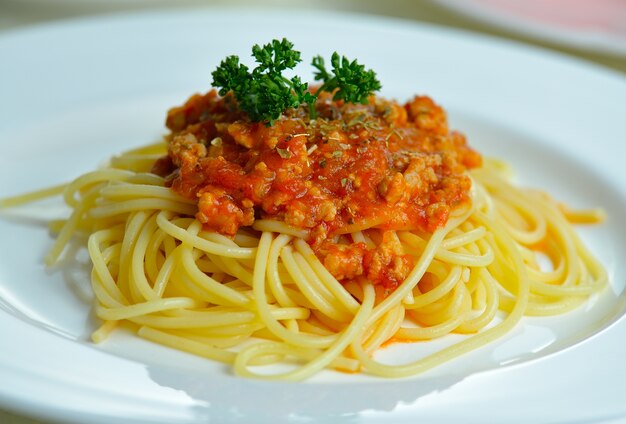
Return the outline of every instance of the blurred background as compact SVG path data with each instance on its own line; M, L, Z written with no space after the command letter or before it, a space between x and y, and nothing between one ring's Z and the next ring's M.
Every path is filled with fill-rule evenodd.
M579 57L626 73L626 0L144 0L0 0L0 35L5 31L59 20L159 8L181 8L226 6L231 7L263 6L292 9L311 10L325 10L360 13L399 18L456 28L506 38L555 50Z
M9 32L48 23L91 16L133 12L154 9L229 7L240 8L265 6L276 8L307 10L321 10L357 13L399 18L416 22L432 24L513 40L555 51L597 64L626 75L626 0L383 0L163 0L0 0L0 38ZM0 424L33 424L38 422L0 409Z

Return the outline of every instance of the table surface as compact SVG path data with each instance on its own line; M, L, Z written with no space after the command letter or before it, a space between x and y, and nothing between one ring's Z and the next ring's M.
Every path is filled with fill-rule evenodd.
M252 5L256 6L263 5L290 8L301 8L336 11L365 13L382 16L395 17L471 31L512 40L553 50L598 64L626 74L626 55L610 54L559 44L538 36L523 35L498 27L492 26L454 11L434 1L398 0L346 0L342 1L330 0L204 0L158 0L141 2L99 1L81 3L67 0L48 1L40 0L0 0L0 37L5 33L14 29L34 26L53 21L124 11L134 11L153 7L166 8L204 7L231 5L241 6ZM0 410L0 424L34 424L43 422L15 414L6 410Z

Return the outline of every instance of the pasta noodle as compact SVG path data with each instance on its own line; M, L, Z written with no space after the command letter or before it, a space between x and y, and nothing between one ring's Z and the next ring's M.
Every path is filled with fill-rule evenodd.
M64 197L74 211L61 230L46 262L51 266L58 260L70 238L77 232L89 234L88 249L93 265L91 277L96 300L95 313L104 323L91 337L99 343L122 322L132 323L140 337L230 365L241 376L296 380L303 380L326 368L391 377L415 375L491 342L512 329L524 315L550 315L568 312L606 284L607 274L580 241L561 206L542 192L520 189L511 184L501 163L489 162L472 172L471 203L454 213L445 226L430 234L418 231L396 231L403 248L415 258L415 265L405 280L388 295L369 282L342 284L327 270L304 239L306 232L279 221L258 220L252 229L242 228L233 239L204 229L194 217L195 203L168 190L164 179L148 172L154 152L165 148L164 144L118 156L109 167L86 174L65 187ZM375 360L375 352L390 341L421 341L439 338L451 333L468 334L461 342L405 365L389 365ZM290 362L294 369L276 374L257 370L256 366ZM375 228L349 234L352 239L375 245ZM6 200L4 205L36 200L37 194ZM596 211L576 215L582 221L598 220ZM499 310L506 313L500 323L491 326ZM548 269L541 264L538 256L552 264Z

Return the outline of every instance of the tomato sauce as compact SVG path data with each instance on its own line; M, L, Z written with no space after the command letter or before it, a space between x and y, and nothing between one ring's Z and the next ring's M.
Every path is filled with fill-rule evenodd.
M391 290L404 279L413 265L412 256L404 252L392 231L416 229L431 232L444 225L452 211L468 201L471 182L466 171L481 164L481 156L469 147L461 133L449 130L445 111L428 97L416 96L404 105L372 95L368 105L355 105L332 100L331 94L321 93L316 104L317 116L313 119L305 107L288 111L271 125L250 122L230 96L220 97L214 90L204 95L194 95L183 105L169 110L166 123L171 132L168 138L168 156L155 163L152 171L167 177L168 183L175 192L198 201L197 219L208 229L233 237L241 226L251 226L257 218L280 220L292 226L309 230L309 242L327 268L341 281L362 276ZM377 248L370 249L363 243L355 243L343 234L374 228L379 232Z

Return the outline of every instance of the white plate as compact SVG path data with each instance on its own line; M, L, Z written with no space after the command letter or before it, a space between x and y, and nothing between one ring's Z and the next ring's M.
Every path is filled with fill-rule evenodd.
M20 413L66 422L248 422L267 423L330 420L334 422L451 422L532 422L597 421L625 418L626 352L625 336L626 235L621 220L626 214L626 171L623 165L626 135L626 82L622 76L560 56L497 40L398 21L348 15L252 10L209 9L194 11L124 15L64 23L5 34L0 39L0 197L68 180L94 167L116 152L152 141L162 134L165 111L194 92L208 90L211 69L228 53L248 57L250 45L286 35L303 53L306 64L315 53L328 56L335 49L377 70L386 96L406 99L415 93L428 93L449 110L453 127L466 131L472 144L484 153L506 159L516 167L523 183L539 186L578 207L604 206L611 218L604 226L582 230L583 237L610 271L611 287L579 310L565 317L527 319L507 338L422 376L391 381L327 371L307 382L295 384L267 383L233 377L220 365L145 342L122 332L98 347L87 339L94 324L90 315L90 292L85 266L74 263L52 271L44 269L41 259L52 242L41 219L61 213L54 201L23 210L28 220L11 211L1 214L0 223L0 406ZM388 348L383 354L395 361L416 353L423 344ZM310 67L304 64L300 71L310 77Z
M463 0L435 0L439 3L451 9L500 28L534 38L594 52L626 56L626 3L622 0L595 0L591 1L553 0Z

